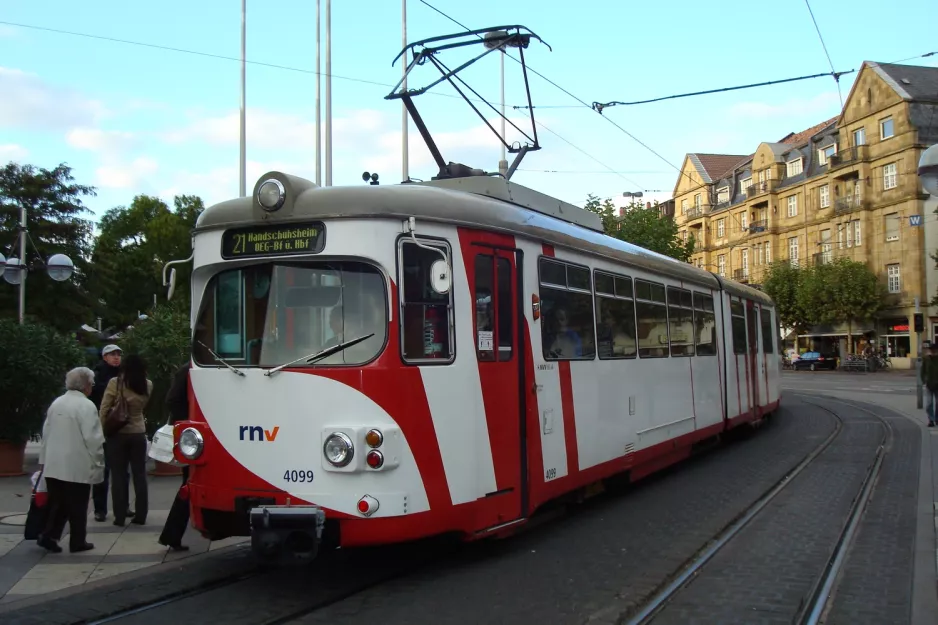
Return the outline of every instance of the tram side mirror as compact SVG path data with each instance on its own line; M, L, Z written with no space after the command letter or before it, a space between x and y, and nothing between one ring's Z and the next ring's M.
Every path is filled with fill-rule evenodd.
M168 289L167 294L167 301L171 300L175 291L177 274L175 268L171 268L170 273Z
M440 259L432 263L430 270L430 277L431 287L437 294L447 294L451 287L451 271L449 266L446 261Z

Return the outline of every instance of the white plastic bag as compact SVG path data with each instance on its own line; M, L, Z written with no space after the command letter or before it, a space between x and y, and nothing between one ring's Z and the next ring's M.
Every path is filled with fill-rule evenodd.
M175 458L173 452L174 445L173 438L173 426L167 423L154 433L152 440L149 444L148 456L154 460L175 466L183 466Z
M43 493L47 492L46 481L44 475L39 482L38 488L36 484L38 480L43 472L41 471L36 471L31 477L31 486L35 491L37 493Z

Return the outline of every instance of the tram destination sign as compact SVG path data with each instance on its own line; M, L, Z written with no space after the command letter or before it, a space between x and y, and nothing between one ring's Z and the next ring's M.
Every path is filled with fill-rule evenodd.
M222 236L222 258L231 259L264 256L278 256L321 253L325 243L325 228L323 222L313 222L245 227L226 230Z

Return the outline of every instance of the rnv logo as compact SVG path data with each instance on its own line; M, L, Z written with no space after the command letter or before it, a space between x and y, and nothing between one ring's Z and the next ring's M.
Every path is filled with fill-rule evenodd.
M274 427L273 430L265 430L259 426L240 426L239 436L241 441L244 441L247 434L248 440L253 441L257 440L261 442L266 441L271 442L275 441L279 431L279 426Z

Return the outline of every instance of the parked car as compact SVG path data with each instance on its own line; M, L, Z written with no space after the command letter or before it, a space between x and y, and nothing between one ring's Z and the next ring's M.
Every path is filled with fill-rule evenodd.
M831 354L823 355L818 352L804 352L793 364L794 370L801 370L808 369L813 371L819 369L835 370L837 366L837 357Z

